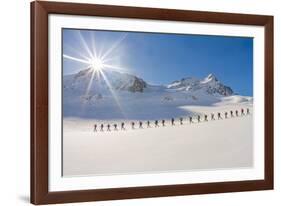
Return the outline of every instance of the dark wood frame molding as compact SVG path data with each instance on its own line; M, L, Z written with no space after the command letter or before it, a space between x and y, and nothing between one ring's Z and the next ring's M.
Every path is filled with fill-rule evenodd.
M259 190L273 189L273 81L273 16L208 12L164 9L111 6L87 4L66 3L39 1L31 2L31 203L37 204L61 203L106 200L169 196L199 194ZM183 21L230 24L251 25L265 26L265 77L264 81L265 93L265 132L264 136L265 140L265 180L260 180L225 182L156 186L107 189L85 190L50 192L48 190L48 14L59 14L82 15L127 18L152 19L160 20Z

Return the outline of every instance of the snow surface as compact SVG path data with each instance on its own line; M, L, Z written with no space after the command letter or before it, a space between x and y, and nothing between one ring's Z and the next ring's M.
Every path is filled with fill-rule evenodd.
M187 77L167 85L152 85L147 83L141 78L128 74L117 72L109 73L107 81L97 76L93 78L90 70L83 70L76 74L64 76L63 81L63 175L70 176L123 174L124 173L143 173L191 170L206 170L232 168L251 167L253 163L253 126L252 115L211 121L210 114L220 112L224 118L224 112L234 111L248 108L252 111L253 98L234 94L231 88L224 85L212 74L202 79ZM139 121L151 120L152 124L156 120L166 119L167 124L172 118L176 118L176 126L166 125L165 127L149 128L144 124L144 129L138 129L132 130L129 126L132 121L136 121L136 128ZM117 123L120 128L121 121L126 123L126 131L120 131L102 132L93 132L93 125L103 123L106 131L106 124L112 125ZM188 117L196 115L205 115L209 115L209 122L196 123L196 117L193 124L189 124ZM184 125L179 125L179 117L184 117ZM92 78L92 84L88 84Z
M94 120L66 118L63 122L64 130L63 153L63 175L68 176L99 175L105 175L129 173L147 173L177 171L225 169L251 167L253 166L253 129L252 114L248 115L220 120L189 124L186 119L183 126L177 122L176 126L170 126L155 128L150 128L122 131L100 132L93 132L93 126ZM240 109L246 105L232 105L208 107L196 106L187 107L191 111L208 114L217 111L226 111ZM247 107L252 108L248 104Z

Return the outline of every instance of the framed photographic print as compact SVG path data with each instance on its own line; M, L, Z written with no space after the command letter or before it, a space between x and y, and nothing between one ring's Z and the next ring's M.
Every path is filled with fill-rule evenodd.
M31 3L31 202L35 204L43 204L169 196L259 190L273 189L273 17L269 16L130 7L36 1Z

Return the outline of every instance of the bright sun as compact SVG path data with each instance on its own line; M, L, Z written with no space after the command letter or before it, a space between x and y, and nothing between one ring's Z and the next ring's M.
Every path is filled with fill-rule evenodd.
M104 65L101 59L95 58L96 59L92 59L91 62L91 67L93 70L100 71L104 68Z
M116 50L121 42L126 38L127 34L121 36L117 41L112 43L111 47L104 51L98 51L95 42L94 33L92 33L91 40L91 46L90 48L80 31L78 31L79 36L81 45L85 51L79 51L81 57L76 56L72 56L64 53L63 57L69 60L75 61L86 65L88 72L87 74L91 74L89 80L87 88L85 93L88 94L92 87L92 82L97 79L98 80L103 79L108 87L112 88L111 83L107 77L105 71L109 70L110 71L114 70L119 71L127 71L127 69L114 64L115 63L114 59L119 59L112 52ZM114 97L115 100L121 109L121 107L119 104L118 99L115 93L110 88L110 91ZM81 66L80 70L86 68ZM116 54L120 54L117 51Z

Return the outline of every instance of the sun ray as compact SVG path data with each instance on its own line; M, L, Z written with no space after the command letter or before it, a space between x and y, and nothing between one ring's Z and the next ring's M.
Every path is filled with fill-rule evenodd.
M119 71L128 72L129 70L125 68L116 66L115 65L107 64L103 64L103 67L114 70Z
M98 72L100 73L100 74L103 78L111 93L120 111L125 118L126 116L120 103L119 99L114 90L112 87L111 83L110 82L106 76L103 71Z
M107 63L110 62L115 61L120 57L116 55L117 56L114 56L110 58L103 59L103 63Z
M99 47L99 49L97 53L97 58L102 60L103 61L105 60L101 58L103 54L105 49L104 48L105 45L101 43Z
M112 45L112 47L111 47L100 57L102 60L106 58L112 51L116 49L119 45L127 36L127 34L124 34L121 38Z
M101 78L100 72L97 72L97 78L99 82Z
M88 95L92 86L92 83L96 73L97 73L96 70L93 70L88 84L85 95Z
M69 55L63 54L63 57L68 59L76 61L82 63L87 64L91 63L89 61L75 57L73 57Z
M121 67L115 64L114 63L118 54L113 56L113 51L115 51L121 43L127 36L127 34L124 35L112 44L112 45L109 49L105 50L104 44L97 46L95 37L95 33L91 33L90 37L85 39L80 31L78 33L81 45L81 48L85 50L76 56L66 55L68 54L63 54L63 58L79 62L87 65L87 73L86 71L87 78L87 82L85 86L85 91L84 95L88 96L90 93L92 96L91 90L92 92L99 91L94 87L99 86L92 81L103 81L106 85L113 98L113 100L123 116L126 118L126 114L125 114L119 99L118 92L113 88L112 83L107 77L107 73L105 72L112 70L112 71L127 72L129 73L129 70L123 67Z
M80 38L80 42L81 40L83 47L84 45L84 48L88 54L91 59L94 58L94 57L85 40L81 32L82 31L78 31L78 34Z
M81 71L88 70L87 73L88 74L91 72L90 67L87 65L86 67L82 67L78 69L79 73Z
M96 43L95 38L94 31L91 35L91 43L92 53L94 58L98 58L97 53Z
M85 56L82 52L78 51L76 50L78 49L74 49L71 45L64 45L69 49L67 50L71 50L71 54L72 52L76 54L75 55L79 56L78 59L79 57L88 61L90 61L90 59L86 54Z

